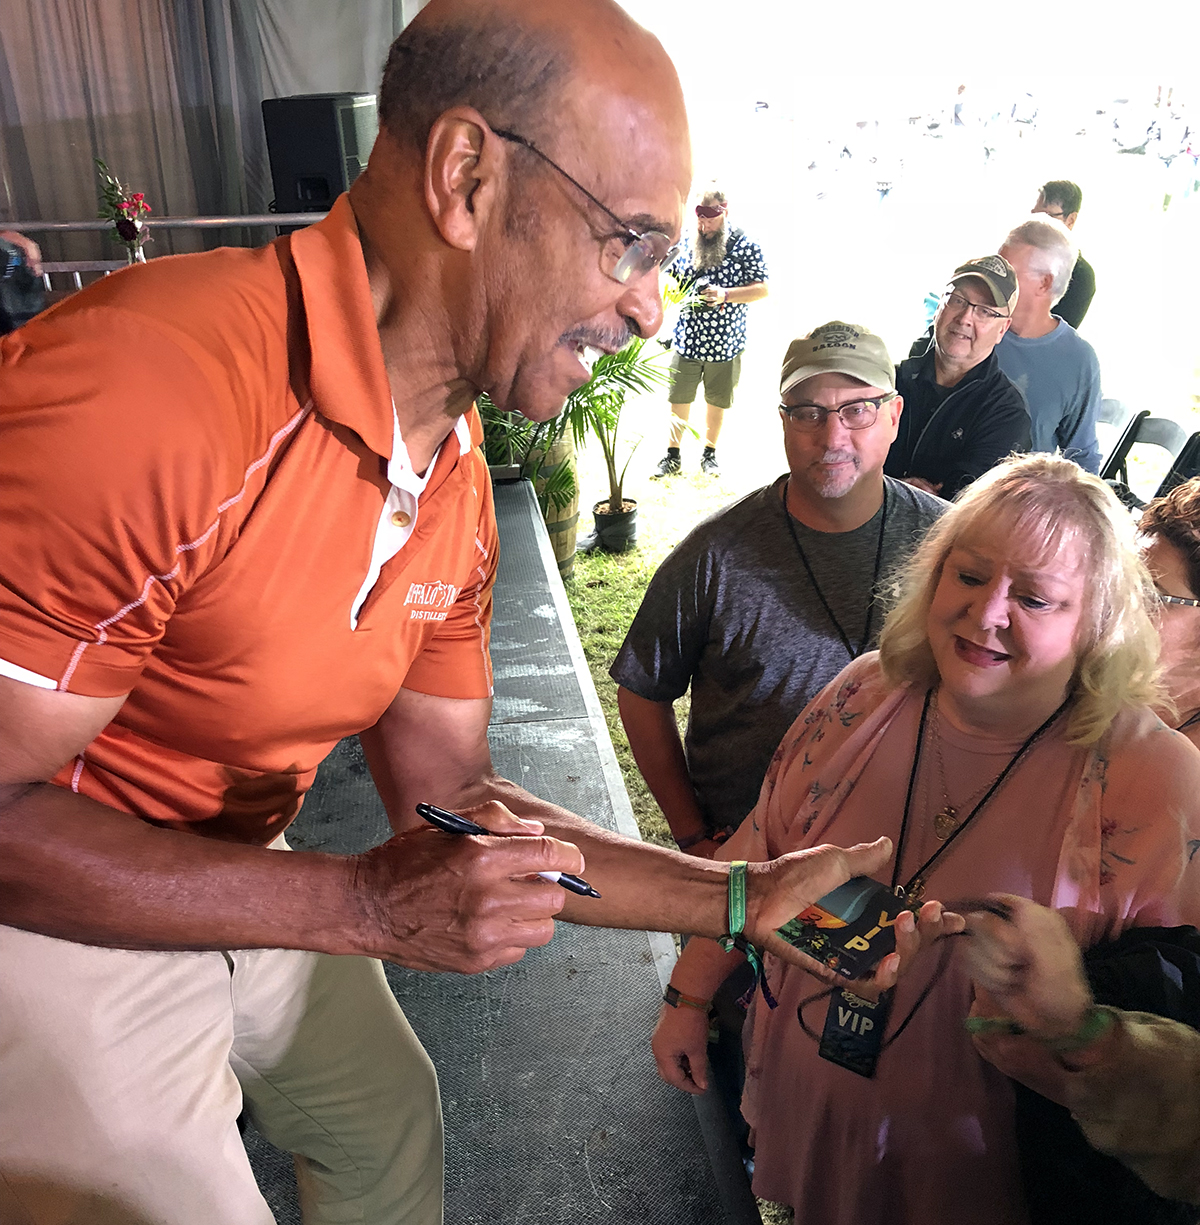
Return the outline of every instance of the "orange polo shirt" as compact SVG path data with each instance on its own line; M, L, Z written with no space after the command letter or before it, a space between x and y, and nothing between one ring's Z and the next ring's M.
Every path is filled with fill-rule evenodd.
M452 698L484 698L492 692L488 640L498 535L475 411L447 438L407 514L394 511L397 431L354 214L343 196L324 221L258 250L227 249L154 261L98 282L0 342L0 673L43 687L102 697L130 693L112 724L53 780L153 823L264 845L291 823L322 759L339 739L374 724L401 687ZM389 560L388 527L410 519L411 533Z

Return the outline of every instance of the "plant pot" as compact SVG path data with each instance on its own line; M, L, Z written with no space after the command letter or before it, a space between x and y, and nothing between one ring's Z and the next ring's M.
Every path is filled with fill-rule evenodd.
M546 502L543 515L560 574L564 580L573 577L578 523L578 482L572 477L575 493L564 505L557 507L551 502ZM540 502L545 502L544 492L548 481L564 466L575 472L575 451L572 438L569 433L543 453L530 452L535 463L536 475L534 483Z
M625 553L636 545L637 523L637 501L626 499L622 504L622 509L614 513L606 509L610 503L606 500L597 503L593 506L595 543L591 545L612 553Z

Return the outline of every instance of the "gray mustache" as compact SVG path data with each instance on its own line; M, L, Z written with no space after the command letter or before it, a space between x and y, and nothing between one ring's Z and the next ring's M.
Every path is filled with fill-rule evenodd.
M612 330L604 330L581 327L565 332L559 342L570 345L582 344L607 351L614 351L622 349L633 339L633 333L628 327Z

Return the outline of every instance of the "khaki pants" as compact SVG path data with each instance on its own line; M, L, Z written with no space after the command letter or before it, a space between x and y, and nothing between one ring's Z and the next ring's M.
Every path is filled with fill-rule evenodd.
M283 950L188 953L132 952L79 945L0 926L0 1225L271 1225L273 1218L255 1183L235 1122L243 1105L260 1133L294 1156L306 1225L438 1225L442 1218L442 1127L435 1072L386 984L379 961Z

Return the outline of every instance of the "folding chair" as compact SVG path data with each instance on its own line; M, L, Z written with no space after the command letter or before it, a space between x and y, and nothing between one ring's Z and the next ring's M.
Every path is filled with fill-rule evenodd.
M1107 398L1101 400L1097 421L1097 438L1104 454L1111 455L1122 440L1127 425L1134 414L1132 409L1123 402L1115 399Z
M1188 438L1182 449L1172 462L1170 470L1157 489L1155 497L1162 497L1180 484L1192 478L1200 475L1200 431L1196 431Z
M1156 446L1166 451L1168 463L1172 467L1189 441L1189 435L1180 425L1169 419L1152 417L1147 409L1135 415L1101 471L1101 477L1110 483L1121 500L1132 510L1140 510L1147 504L1130 489L1128 471L1129 456L1134 446L1143 445ZM1165 479L1171 478L1169 471Z

